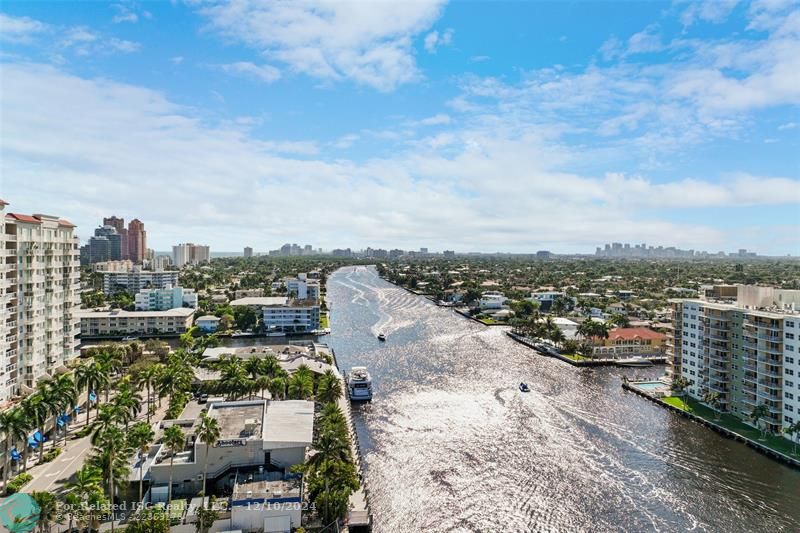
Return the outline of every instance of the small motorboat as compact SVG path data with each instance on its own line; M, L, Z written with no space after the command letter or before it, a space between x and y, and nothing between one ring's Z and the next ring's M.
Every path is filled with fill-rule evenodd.
M137 341L138 339L138 337L134 336L126 336L121 339L121 342L130 342Z
M640 357L632 357L630 358L617 360L616 363L618 366L627 367L648 367L653 366L653 363L648 359Z
M519 384L519 388L521 392L528 392L530 391L529 387L526 382L522 382Z
M376 338L380 341L385 341L386 339L386 338L385 334L381 333Z

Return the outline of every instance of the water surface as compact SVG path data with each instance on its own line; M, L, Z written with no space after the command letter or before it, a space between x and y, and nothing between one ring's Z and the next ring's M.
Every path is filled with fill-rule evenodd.
M800 473L620 389L621 375L657 378L664 369L578 369L539 355L507 338L501 328L487 328L381 280L372 268L356 267L337 271L328 282L333 334L327 338L344 370L355 365L368 365L374 379L375 401L355 410L376 532L443 531L486 532L561 531L800 531ZM516 386L526 380L532 391L523 395ZM382 331L389 337L383 344L375 336Z

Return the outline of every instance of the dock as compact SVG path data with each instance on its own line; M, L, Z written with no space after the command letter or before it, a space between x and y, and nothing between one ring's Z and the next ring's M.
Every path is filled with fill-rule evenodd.
M340 531L349 531L358 533L371 531L372 523L372 517L369 504L368 493L364 483L363 470L357 432L353 421L351 407L345 381L338 364L334 350L330 349L334 364L333 368L342 385L343 394L339 399L338 404L348 422L348 430L352 457L359 477L359 488L350 497L349 508L345 526Z
M545 356L556 358L573 366L582 367L609 366L623 366L618 364L619 359L609 358L595 358L584 360L574 360L553 350L544 350L539 347L529 339L508 330L506 333L509 337L517 342L526 346ZM655 356L653 357L641 357L641 359L645 359L654 364L667 364L667 356Z

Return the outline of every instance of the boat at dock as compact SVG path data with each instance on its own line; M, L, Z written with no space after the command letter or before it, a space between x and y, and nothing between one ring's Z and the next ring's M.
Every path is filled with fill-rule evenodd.
M616 361L617 366L630 367L648 367L653 366L653 362L648 359L640 357L631 357L633 358L621 359Z
M371 377L366 367L352 367L347 376L347 383L348 393L351 401L371 401L372 397L372 384Z

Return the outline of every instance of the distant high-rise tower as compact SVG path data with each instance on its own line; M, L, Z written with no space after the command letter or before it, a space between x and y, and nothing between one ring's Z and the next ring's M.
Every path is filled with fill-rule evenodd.
M143 261L147 247L146 244L146 234L143 223L137 219L133 219L128 226L127 244L128 246L128 258L135 263L140 263Z
M252 258L253 256L253 248L248 246L249 247L244 247L244 249L243 254L244 258Z
M113 215L103 219L103 225L114 227L120 236L120 259L124 260L129 259L128 240L128 231L125 225L124 218L118 217Z

